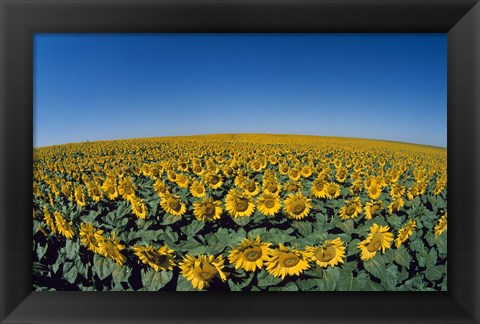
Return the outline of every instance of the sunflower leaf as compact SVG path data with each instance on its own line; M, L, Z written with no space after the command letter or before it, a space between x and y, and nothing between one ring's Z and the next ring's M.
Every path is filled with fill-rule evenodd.
M291 226L297 230L301 235L305 237L309 235L312 231L312 224L307 222L295 221L293 222L292 222Z
M181 228L181 231L185 234L190 238L194 237L200 230L202 230L206 223L195 220L188 225Z
M68 282L73 283L74 283L76 279L78 274L78 270L74 263L72 262L65 262L63 265L63 276Z
M111 274L114 267L114 262L109 259L104 257L97 254L95 254L94 257L93 261L94 261L93 269L100 279L103 280Z
M163 219L163 220L161 223L161 225L170 225L175 223L181 220L182 218L181 216L177 216L167 213L165 213Z
M410 265L412 258L405 247L399 247L401 248L395 250L394 255L394 261L398 264L402 266L407 267Z
M340 273L339 268L335 267L334 268L330 267L328 268L323 270L323 277L320 281L319 288L319 290L324 291L334 291L336 288L340 277Z
M131 270L128 266L124 265L125 266L117 266L119 265L115 266L112 272L112 276L114 283L116 283L118 284L122 282L128 282L128 280L131 274Z
M297 286L298 286L299 290L304 291L308 291L312 290L313 291L317 291L317 289L313 289L317 287L318 287L319 283L320 280L316 279L301 279L296 282Z
M347 256L356 255L358 252L359 254L359 248L358 250L357 244L361 241L358 239L354 239L348 243Z
M289 282L284 285L286 286L280 287L271 287L270 286L269 291L298 291L299 289L299 287L293 282Z
M232 218L234 222L238 225L242 227L246 225L251 221L251 217L245 216L241 216Z
M263 288L275 285L281 282L283 280L279 277L275 277L270 274L266 271L262 269L257 275L257 285L258 287Z
M210 249L210 247L208 246L201 245L187 251L187 255L188 254L192 256L197 256L199 255L208 253L208 252Z
M258 229L254 229L248 232L248 237L252 237L257 238L255 237L260 236L264 234L265 232L266 234L266 228L256 228Z
M192 285L190 281L187 280L184 276L180 275L178 278L176 291L197 291Z
M434 282L440 279L445 273L444 269L445 269L444 265L438 265L440 266L430 267L432 268L427 268L425 272L425 276L429 281Z
M391 291L396 290L396 287L398 279L399 273L396 265L390 265L386 270L382 275L383 275L381 279L381 284L386 290Z
M447 254L447 233L445 232L439 236L435 239L435 245L437 246L439 255L443 257L444 256Z
M384 274L386 270L384 260L382 256L378 255L373 258L368 260L364 260L363 264L366 270L372 275L380 279L384 277Z
M150 268L149 270L142 272L142 282L145 290L150 291L158 291L171 281L172 277L173 277L173 273L169 271L168 272L164 271L156 271Z
M228 284L232 292L233 291L243 291L246 287L250 285L251 282L254 277L254 272L250 272L246 278L235 278L231 275L228 280Z
M43 259L42 258L46 253L48 249L48 243L47 243L43 246L42 247L39 243L37 246L36 251L38 259L39 260Z
M65 247L66 257L71 260L75 259L75 258L78 254L80 246L79 242L78 241L68 240L67 238Z
M428 268L434 267L437 263L437 253L435 249L433 247L426 256L426 265L424 265Z
M366 273L363 271L359 272L355 277L353 272L342 270L340 272L340 277L338 283L338 290L343 291L358 291L363 290L369 280Z

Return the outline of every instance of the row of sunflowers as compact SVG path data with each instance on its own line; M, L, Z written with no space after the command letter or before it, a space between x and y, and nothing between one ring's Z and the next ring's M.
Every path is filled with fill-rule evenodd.
M446 149L369 140L298 136L266 135L211 135L71 144L36 149L34 153L34 285L37 290L192 290L446 290Z

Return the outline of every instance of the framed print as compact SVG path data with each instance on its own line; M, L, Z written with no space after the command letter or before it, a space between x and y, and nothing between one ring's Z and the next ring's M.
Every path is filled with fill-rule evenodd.
M480 6L477 1L378 2L366 1L329 2L225 1L2 1L1 6L2 93L1 110L1 321L6 322L261 322L479 322L479 203L479 32ZM33 220L30 212L33 170Z

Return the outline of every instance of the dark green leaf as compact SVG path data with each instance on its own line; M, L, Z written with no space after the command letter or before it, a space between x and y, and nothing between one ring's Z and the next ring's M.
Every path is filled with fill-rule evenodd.
M368 281L370 281L365 272L361 272L354 276L352 272L341 269L340 272L340 277L338 283L338 290L343 291L360 291L364 289Z
M37 249L36 249L38 260L41 260L43 256L44 256L48 249L48 244L47 242L45 246L37 245Z
M190 281L189 281L182 275L181 274L178 278L177 285L177 291L197 291L197 289L193 288L193 287Z
M329 268L323 270L323 277L319 282L319 289L322 291L333 291L336 289L340 276L340 271L338 267L333 268L331 267L327 267Z
M269 290L272 291L297 291L299 290L298 286L294 283L293 282L289 282L282 287L270 287Z
M96 274L97 274L99 278L103 280L111 274L114 267L114 265L113 261L97 254L95 254L94 257L94 262L93 269Z
M244 226L248 224L251 220L251 217L244 216L241 216L232 218L234 222L238 225L243 227Z
M145 289L145 290L150 291L157 291L164 287L171 280L173 276L173 272L158 271L158 272L152 269L149 269L149 270L142 272L142 282Z
M78 270L74 263L72 262L66 262L64 263L63 264L63 276L68 282L73 283L74 283L76 279L78 274Z
M185 234L190 238L194 237L205 225L205 223L197 220L193 220L190 224L181 228L181 231Z
M386 270L384 261L383 257L377 254L374 258L367 260L363 262L365 269L371 274L376 277L380 279L384 276Z
M270 286L276 285L282 281L281 277L275 277L271 275L266 271L262 269L258 274L257 277L257 284L260 288L264 288Z
M128 266L124 265L122 266L116 265L113 270L112 272L112 276L113 280L115 283L128 282L128 280L131 274L131 270Z
M304 237L309 235L312 231L312 224L307 222L297 221L295 221L290 225L294 228Z
M79 241L68 240L67 238L65 247L66 257L71 260L75 259L78 254L80 246Z
M161 224L162 225L170 225L175 223L181 220L182 218L182 216L177 216L166 213L167 214L164 214L163 220Z
M431 268L427 268L425 271L425 276L429 281L434 282L440 279L444 274L444 267L443 265L439 265Z
M232 275L228 280L228 284L230 288L231 291L241 291L248 286L249 286L254 276L254 272L250 272L247 277L241 278L237 278L235 279Z
M431 268L435 266L437 262L437 253L435 249L433 247L426 256L426 262L425 266L428 268Z
M409 267L412 260L412 259L405 247L402 246L394 252L394 261L398 264L400 265L408 268Z
M266 233L266 228L256 228L258 229L254 229L248 232L248 236L250 237L257 238L255 237L260 236L265 233Z
M296 283L300 291L316 291L319 289L314 289L318 287L320 279L307 279L305 280L298 280Z

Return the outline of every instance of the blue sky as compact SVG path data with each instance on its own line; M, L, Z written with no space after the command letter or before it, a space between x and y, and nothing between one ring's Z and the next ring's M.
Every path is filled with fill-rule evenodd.
M35 34L34 39L34 147L75 142L128 138L219 133L278 133L371 138L443 146L447 146L446 55L446 34L89 34Z

